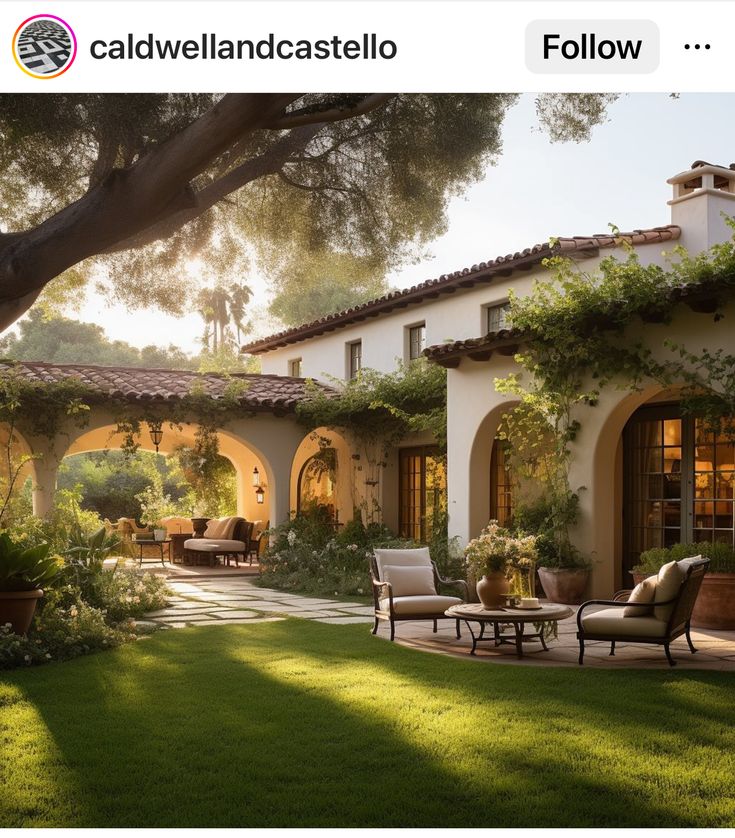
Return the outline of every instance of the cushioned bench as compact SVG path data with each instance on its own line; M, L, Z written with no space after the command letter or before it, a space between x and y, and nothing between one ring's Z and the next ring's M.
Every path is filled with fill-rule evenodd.
M204 561L213 567L221 557L228 564L233 558L237 567L239 556L245 561L249 548L253 524L238 516L232 516L209 521L203 538L195 538L187 539L184 543L184 562L189 563L199 563Z

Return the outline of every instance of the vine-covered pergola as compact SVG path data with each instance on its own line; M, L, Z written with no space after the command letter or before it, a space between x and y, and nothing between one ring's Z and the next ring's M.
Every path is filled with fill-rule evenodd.
M199 373L191 371L32 362L0 361L0 438L5 450L1 467L6 486L12 490L12 482L30 475L33 483L33 514L46 517L53 508L58 466L65 455L116 447L132 452L140 448L170 453L179 446L216 440L215 449L232 462L237 474L239 512L247 516L255 499L252 484L252 470L257 467L266 493L260 514L274 523L287 519L290 507L290 477L294 456L306 433L296 416L296 408L309 388L328 389L302 379L270 375Z

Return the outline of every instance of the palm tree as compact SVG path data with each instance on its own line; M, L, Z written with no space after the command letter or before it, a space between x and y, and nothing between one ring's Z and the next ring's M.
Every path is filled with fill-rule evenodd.
M229 307L231 320L236 330L238 349L241 343L241 333L247 330L244 321L246 308L252 296L252 291L250 287L241 283L237 284L233 283L230 287L229 298Z

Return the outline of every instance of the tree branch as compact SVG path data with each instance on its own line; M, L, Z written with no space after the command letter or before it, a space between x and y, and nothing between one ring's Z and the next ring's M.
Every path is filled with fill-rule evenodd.
M280 117L263 126L270 129L286 129L304 125L333 123L365 114L379 107L394 98L398 94L370 94L352 106L344 106L336 105L325 110L312 110L304 108L285 113Z
M115 170L98 185L89 190L84 196L25 234L0 238L0 329L7 327L30 306L24 301L34 299L46 284L69 267L145 230L163 217L191 209L194 197L189 183L241 137L263 128L290 103L299 98L298 94L228 94L198 119L125 170Z

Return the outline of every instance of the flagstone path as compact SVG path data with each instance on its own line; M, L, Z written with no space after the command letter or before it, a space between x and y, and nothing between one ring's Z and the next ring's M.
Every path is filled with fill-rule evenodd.
M252 623L280 620L288 616L335 624L372 623L373 608L359 602L342 602L337 600L311 597L260 587L252 583L245 577L231 577L220 580L204 579L195 582L170 580L167 585L173 592L167 608L147 614L138 624L142 627L182 628L189 626Z

